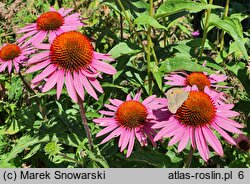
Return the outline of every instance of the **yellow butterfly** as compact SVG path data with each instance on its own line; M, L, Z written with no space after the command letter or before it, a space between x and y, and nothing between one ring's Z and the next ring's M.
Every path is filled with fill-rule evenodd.
M188 98L189 94L189 92L187 92L180 88L172 88L167 91L166 96L168 100L168 108L171 113L176 113L177 111Z

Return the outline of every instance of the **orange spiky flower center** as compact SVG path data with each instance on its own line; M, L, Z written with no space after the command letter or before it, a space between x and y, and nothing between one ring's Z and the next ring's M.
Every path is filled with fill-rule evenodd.
M210 87L211 85L210 81L204 73L198 72L194 72L190 74L186 79L186 84L190 86L196 85L200 91L204 91L205 86L206 86Z
M93 56L93 48L88 38L84 35L79 32L75 31L69 31L71 32L66 32L61 34L55 38L51 45L50 50L50 56L51 62L57 64L62 68L69 70L76 70L81 68L85 68L91 63Z
M48 12L44 13L41 15L40 16L36 21L37 25L37 29L39 30L43 30L47 31L51 30L55 30L57 29L64 24L64 19L62 15L57 12L55 12L51 11L53 12Z
M146 107L141 103L137 101L131 100L125 102L119 106L115 115L116 115L116 120L125 127L132 128L138 127L144 124L146 120L147 114L148 114L147 111Z
M210 96L207 94L201 91L191 91L189 94L188 98L177 111L176 113L176 117L182 124L192 126L198 126L212 123L215 117L216 112L216 108Z
M20 47L15 44L9 44L5 45L5 46L1 48L0 53L0 58L4 61L12 60L19 56L21 54L21 50Z

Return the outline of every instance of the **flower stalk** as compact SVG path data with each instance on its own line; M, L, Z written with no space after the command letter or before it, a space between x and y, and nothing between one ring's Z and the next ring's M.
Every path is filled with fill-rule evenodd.
M201 48L199 53L199 57L201 57L203 53L206 40L207 36L208 26L211 13L211 9L207 9L206 11L205 18L205 22L203 35ZM213 4L213 0L209 0L209 4L211 5Z
M92 152L94 149L94 147L92 138L90 129L87 123L87 120L85 111L83 106L83 102L81 98L78 95L78 103L80 110L81 117L82 119L82 123L84 127L86 135L87 136L90 149Z
M190 149L189 153L185 166L185 168L190 168L191 166L193 155L194 151L194 147L193 149L192 145L190 145Z
M152 74L150 66L151 58L150 59L151 55L152 42L151 37L151 27L152 26L148 25L147 36L147 49L146 54L147 64L148 80L149 90L148 88L149 94L150 95L152 95ZM150 3L149 16L153 16L153 0L150 0L149 3Z
M225 32L226 31L222 30L220 42L220 51L222 51L224 46L224 38ZM224 17L227 17L228 16L229 4L230 0L227 0L226 3L224 15Z
M18 74L23 83L25 87L28 92L34 95L36 95L36 93L29 85L25 80L20 71L19 70ZM46 113L43 107L42 107L40 102L38 98L36 97L34 98L36 102L40 112L41 112L41 113L43 117L43 119L47 121L48 120L47 117Z
M147 46L144 45L139 35L129 17L122 3L121 4L121 0L117 0L118 3L120 7L123 12L125 17L129 24L132 30L134 31L146 54L147 67L148 79L149 88L148 90L150 96L152 93L152 73L150 67L150 59L151 53L153 57L157 66L158 62L158 60L153 47L151 36L151 26L149 25L147 29ZM149 3L150 4L149 15L153 17L153 0L150 0Z

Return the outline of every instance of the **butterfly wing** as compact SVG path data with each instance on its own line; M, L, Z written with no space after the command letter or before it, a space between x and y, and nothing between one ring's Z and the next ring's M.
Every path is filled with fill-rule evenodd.
M180 108L183 103L188 99L189 92L187 92L180 88L171 88L171 89L167 91L166 95L168 100L168 108L171 113L176 113L178 109L179 108Z

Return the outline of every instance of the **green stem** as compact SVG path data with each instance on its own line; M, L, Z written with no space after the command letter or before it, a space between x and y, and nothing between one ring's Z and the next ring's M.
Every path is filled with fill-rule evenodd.
M120 14L120 33L121 39L123 42L124 37L123 39L123 18L121 12Z
M151 27L149 24L147 32L147 47L146 54L147 64L148 80L149 89L148 92L149 90L149 95L152 95L152 74L150 66L151 56L152 41L151 38ZM149 10L149 16L153 16L153 0L149 0L150 9Z
M82 123L84 127L86 135L88 139L90 150L93 151L94 149L93 141L92 138L90 129L87 123L87 120L85 111L83 106L83 102L81 98L78 95L78 103L80 110L81 117L82 119Z
M83 164L79 161L66 155L65 153L58 153L58 155L64 157L64 159L70 160L78 164L78 165L82 165L83 167Z
M29 85L25 80L20 71L19 70L18 74L23 83L25 87L28 92L34 95L36 95L36 93ZM47 117L46 113L44 109L41 105L40 101L39 101L38 97L36 97L34 98L39 109L39 110L41 113L43 117L43 119L47 121L48 120Z
M199 57L201 57L203 53L206 40L207 36L208 27L210 15L211 13L211 9L207 9L206 12L205 22L203 35L201 48L200 50ZM209 4L213 5L211 4L213 4L213 0L209 0Z
M225 33L223 29L222 32L220 42L220 51L222 51L224 46L224 37ZM224 17L227 17L228 16L229 4L230 0L227 0L226 3L224 15Z
M192 146L193 145L190 145L190 149L189 153L185 166L186 168L190 168L192 161L194 149Z
M141 44L146 54L147 66L148 77L149 89L149 93L151 96L152 92L152 75L150 67L150 58L151 54L153 55L156 65L158 64L158 60L156 55L155 52L152 42L151 35L151 27L149 24L147 31L147 47L144 45L138 33L135 28L135 27L131 21L123 5L121 2L121 0L117 0L118 3L121 9L122 10L125 17L129 24L131 29L133 30L136 35L136 36ZM149 0L150 7L149 11L149 15L153 17L154 12L153 9L153 0Z
M147 39L147 43L148 41L147 46L146 55L147 65L148 81L149 89L148 87L149 95L152 95L152 78L151 74L152 75L150 66L150 62L151 58L150 59L151 53L151 49L150 38L151 26L148 27Z
M122 3L121 4L121 0L117 0L117 1L119 5L122 10L122 12L123 12L125 17L129 24L131 29L133 30L141 44L145 51L145 47L142 43L142 41L139 35L130 19Z
M78 12L78 8L75 0L73 0L73 2L76 12Z

